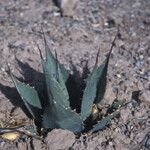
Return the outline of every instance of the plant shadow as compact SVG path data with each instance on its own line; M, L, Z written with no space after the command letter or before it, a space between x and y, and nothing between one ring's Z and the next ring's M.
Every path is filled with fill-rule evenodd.
M30 84L30 86L33 86L38 93L39 97L43 100L41 102L43 107L47 105L47 95L45 81L44 75L40 72L37 71L30 67L31 66L27 63L24 63L19 60L16 57L16 60L19 66L20 70L20 72L24 78L16 78L22 82ZM31 114L30 114L18 93L16 88L15 87L11 87L4 85L0 83L0 89L1 91L9 100L15 107L20 107L26 115L30 118L32 118ZM39 111L38 109L37 111Z
M80 74L76 67L72 62L72 61L70 62L73 73L73 75L70 75L68 80L66 84L70 99L70 105L73 110L75 109L77 113L80 113L81 109L82 98L84 89L85 89L85 84L86 86L85 80L87 79L88 75L90 72L88 66L88 61L87 59L84 66L83 67L83 71L81 76Z
M28 111L24 104L23 104L21 99L15 87L12 87L6 86L0 83L0 88L1 92L5 95L7 99L9 99L10 102L16 107L20 107L26 115L30 118L31 118L31 115Z
M21 78L17 78L21 81L27 84L31 84L29 85L35 88L35 89L38 93L40 99L42 99L41 103L43 107L47 106L48 102L47 104L47 100L48 96L47 97L46 83L45 79L44 74L36 70L31 67L30 66L28 63L24 63L19 60L16 57L17 64L18 62L19 67L21 70L20 72L24 78L24 80Z

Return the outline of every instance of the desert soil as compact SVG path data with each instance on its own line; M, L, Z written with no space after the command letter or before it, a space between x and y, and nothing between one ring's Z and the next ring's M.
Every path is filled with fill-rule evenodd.
M72 61L81 74L85 60L89 59L89 68L93 67L98 49L101 48L99 61L104 60L106 54L109 50L113 39L119 28L116 44L113 50L108 71L108 78L107 91L101 105L103 107L108 107L117 96L119 100L126 99L126 105L122 109L119 118L113 120L110 126L103 130L91 135L81 135L80 139L75 139L73 134L55 130L48 134L46 140L42 141L32 138L26 136L14 141L8 141L0 138L0 150L28 150L33 150L50 149L55 150L59 149L82 150L146 150L150 149L150 60L150 0L82 0L78 1L76 8L72 17L60 16L58 9L51 0L0 0L0 127L23 124L30 124L31 122L25 114L24 106L7 72L7 67L6 63L9 63L11 69L15 75L22 78L28 83L35 85L39 85L42 79L40 79L42 70L40 58L35 41L39 44L44 55L44 46L41 31L41 23L44 29L48 43L52 51L56 50L60 61L71 71L70 61ZM68 138L63 139L67 134Z

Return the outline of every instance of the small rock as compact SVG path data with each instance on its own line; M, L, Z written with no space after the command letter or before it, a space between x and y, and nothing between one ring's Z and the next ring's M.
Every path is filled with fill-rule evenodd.
M74 15L74 11L77 4L77 1L79 0L55 0L57 5L59 6L57 7L60 7L62 15L65 16L73 17L72 16Z
M131 113L129 109L122 109L120 112L121 117L124 123L126 123L129 117L130 112Z
M34 147L34 149L38 149L36 150L40 149L40 150L44 149L43 146L43 145L42 141L35 138L32 140L32 143Z
M144 90L146 91L143 91L142 95L144 99L144 101L149 102L150 95L150 91L148 90Z
M109 143L110 146L113 146L113 142L111 140Z
M74 133L71 132L71 131L59 129L55 129L53 130L49 133L48 134L45 140L49 149L56 150L65 149L69 149L69 147L71 147L75 141L75 137Z

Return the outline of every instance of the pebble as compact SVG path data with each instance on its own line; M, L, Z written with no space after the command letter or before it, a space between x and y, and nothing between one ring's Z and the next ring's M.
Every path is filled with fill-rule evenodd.
M1 67L1 71L4 72L5 72L5 68Z
M111 146L113 146L113 142L110 141L109 144Z

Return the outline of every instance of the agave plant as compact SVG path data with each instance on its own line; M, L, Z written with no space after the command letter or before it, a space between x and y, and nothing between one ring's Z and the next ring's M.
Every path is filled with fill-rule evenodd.
M97 56L96 62L94 67L92 71L88 76L82 97L81 104L80 112L75 111L78 108L71 108L72 99L71 95L68 90L66 85L70 75L68 71L65 69L64 65L60 64L57 58L57 55L54 56L50 50L45 38L44 39L46 59L43 58L40 50L40 52L45 80L46 87L47 97L47 105L45 106L42 105L42 99L39 98L39 93L32 87L21 82L15 77L12 74L12 78L15 84L16 88L22 99L27 109L32 116L33 119L41 123L41 128L47 129L51 129L58 128L67 129L75 133L80 133L86 130L88 126L89 119L91 124L91 121L93 126L90 131L94 132L99 130L105 128L110 122L118 113L118 111L115 111L111 114L106 115L105 117L100 120L99 121L97 116L94 120L93 117L94 113L94 109L97 105L103 98L106 89L107 77L107 73L108 65L112 49L114 44L114 40L111 48L106 58L102 64L98 65L97 61L99 53Z

